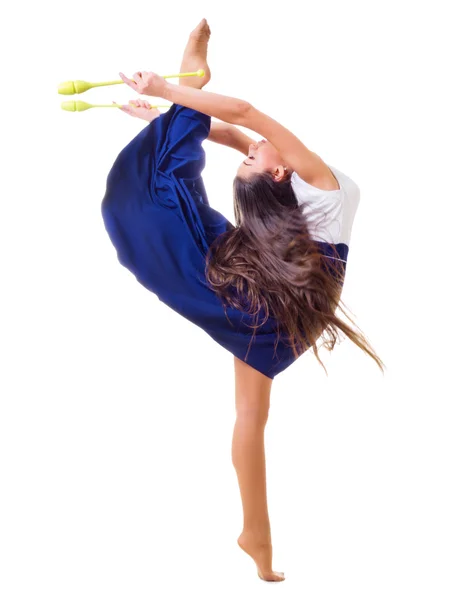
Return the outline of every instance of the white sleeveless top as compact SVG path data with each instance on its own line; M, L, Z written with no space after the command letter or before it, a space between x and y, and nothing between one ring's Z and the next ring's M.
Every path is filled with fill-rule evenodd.
M300 205L303 205L310 232L315 240L337 245L346 245L342 253L346 259L354 219L360 199L360 190L358 186L353 180L333 166L327 165L338 182L340 189L327 191L315 187L302 180L296 172L292 173L291 179L292 187Z

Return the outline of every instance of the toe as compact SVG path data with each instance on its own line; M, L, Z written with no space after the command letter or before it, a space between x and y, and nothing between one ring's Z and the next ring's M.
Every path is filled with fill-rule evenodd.
M210 34L210 29L207 22L205 18L201 20L201 21L191 33L190 36L194 38L202 38L204 35L208 37Z
M285 580L285 576L283 572L277 572L273 571L268 577L263 577L263 576L260 570L258 570L258 575L261 580L268 582L274 582L283 581Z

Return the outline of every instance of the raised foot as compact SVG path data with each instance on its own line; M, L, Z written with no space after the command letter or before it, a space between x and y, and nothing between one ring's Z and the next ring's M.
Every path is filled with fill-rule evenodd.
M200 42L208 42L211 34L211 31L206 19L204 17L196 27L190 34L190 38L195 39Z
M263 580L269 582L277 582L284 581L285 577L283 572L277 572L272 570L272 546L270 542L258 540L256 536L250 533L242 532L237 541L240 548L250 556L256 562L258 576Z
M208 44L211 32L206 19L202 19L196 28L190 34L183 56L181 67L181 72L189 72L203 69L205 73L203 77L190 77L180 80L180 85L188 85L192 87L202 87L210 81L211 77L211 72L207 60Z

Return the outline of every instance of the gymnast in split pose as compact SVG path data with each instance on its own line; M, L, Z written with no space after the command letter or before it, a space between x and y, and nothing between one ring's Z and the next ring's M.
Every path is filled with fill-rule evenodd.
M131 80L121 73L122 80L137 93L167 99L174 104L162 115L143 100L134 100L120 110L149 121L148 125L122 149L108 175L106 192L101 206L104 223L121 264L133 273L138 281L180 315L194 323L234 356L236 418L232 442L232 459L237 475L243 507L243 529L238 538L238 545L255 560L259 577L266 581L282 581L285 574L273 571L271 531L267 502L264 433L269 411L272 380L311 347L322 367L315 342L320 339L332 351L341 331L376 362L383 373L383 364L358 328L354 329L336 315L343 285L352 226L359 200L359 188L353 180L308 149L293 133L246 101L202 90L212 76L206 61L210 30L205 18L190 34L183 56L181 73L204 69L205 77L180 78L179 85L167 83L163 77L151 72L136 72ZM201 173L206 163L202 142L206 139L232 147L245 155L233 183L235 226L209 204ZM264 137L258 143L236 127L240 125Z

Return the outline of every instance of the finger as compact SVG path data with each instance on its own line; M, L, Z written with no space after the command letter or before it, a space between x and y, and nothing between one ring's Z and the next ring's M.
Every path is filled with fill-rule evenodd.
M143 80L141 72L137 72L133 74L133 78L135 82L137 85L141 83L142 83Z
M128 79L123 73L119 72L119 75L124 83L125 83L130 87L135 90L137 90L137 83L134 82Z

